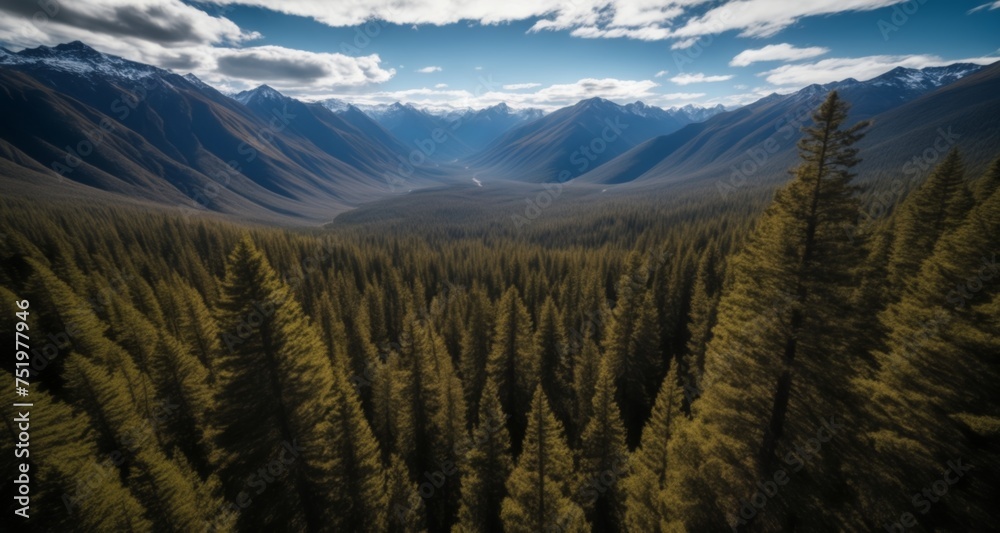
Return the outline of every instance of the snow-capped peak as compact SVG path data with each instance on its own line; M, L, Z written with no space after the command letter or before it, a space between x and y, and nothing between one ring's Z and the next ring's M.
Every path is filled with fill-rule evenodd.
M838 88L855 84L865 84L877 87L892 87L912 91L925 91L949 84L980 70L983 66L967 63L958 63L950 65L917 69L902 67L897 67L883 74L869 80L862 82L852 79L845 80L829 85L834 85Z
M265 84L257 87L251 90L241 92L232 96L233 99L245 105L253 101L283 100L286 97L276 90Z
M329 99L318 101L319 104L336 113L344 112L351 108L351 104L342 100L334 98L329 98Z
M207 84L199 78L192 73L187 73L182 77L194 85L201 89L215 89Z
M74 41L53 47L41 46L14 53L5 49L0 55L0 64L17 68L33 69L47 69L81 75L99 75L108 77L134 80L154 75L164 75L168 72L153 66L135 62L116 56L102 53L79 41Z

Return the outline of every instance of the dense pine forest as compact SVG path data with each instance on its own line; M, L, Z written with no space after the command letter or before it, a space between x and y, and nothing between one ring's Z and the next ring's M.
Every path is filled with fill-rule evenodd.
M685 531L985 531L997 527L995 503L1000 501L1000 266L1000 159L982 172L966 170L960 144L881 217L862 216L873 193L856 183L886 180L852 171L865 154L854 147L869 125L847 122L847 105L832 92L801 133L800 162L771 198L760 187L726 203L713 195L696 202L611 202L558 219L541 218L522 228L485 222L473 230L422 220L399 224L334 224L322 229L280 229L159 210L0 199L0 293L9 310L0 314L0 329L14 331L14 301L30 300L33 384L31 467L36 479L31 526L43 531L630 532ZM15 408L4 404L3 439L16 441ZM4 454L5 471L14 471L13 455Z

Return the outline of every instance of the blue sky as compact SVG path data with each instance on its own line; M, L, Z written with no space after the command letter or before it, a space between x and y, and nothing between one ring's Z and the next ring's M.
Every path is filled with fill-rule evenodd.
M180 0L86 0L45 10L45 2L0 6L0 42L13 49L81 40L102 51L196 75L221 89L238 90L266 83L290 95L306 99L339 98L359 103L389 103L398 100L432 108L482 107L504 101L513 106L552 109L597 95L622 103L638 100L662 106L748 103L772 92L789 92L810 84L849 78L867 79L899 65L918 68L964 60L987 64L1000 59L1000 1L886 0L573 0L510 0L503 2L412 0L401 7L393 0L297 0L219 0L212 2L184 2Z

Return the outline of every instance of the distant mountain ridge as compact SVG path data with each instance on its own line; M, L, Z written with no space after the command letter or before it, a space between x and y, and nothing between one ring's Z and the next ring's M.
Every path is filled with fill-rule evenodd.
M443 157L461 159L484 149L503 134L517 127L545 117L547 113L535 108L513 108L502 102L486 108L443 111L434 111L399 102L373 105L353 104L337 99L329 99L319 102L333 111L340 113L351 107L359 109L404 141L429 138L435 128L443 128L447 131L453 131L457 143L453 150L444 150ZM638 101L621 106L629 115L640 117L645 121L658 121L668 124L668 130L672 125L699 122L726 110L723 106L702 107L691 105L676 108L664 109Z
M0 53L0 113L6 118L0 126L0 174L5 190L15 190L29 183L34 187L65 188L65 180L88 186L90 191L116 194L194 211L211 211L257 219L290 218L323 219L359 203L434 182L438 171L425 165L402 177L397 171L406 150L386 134L384 139L317 106L310 108L271 89L243 94L244 104L227 97L191 76L184 76L101 53L78 43ZM273 109L264 110L268 100L274 100Z
M810 113L831 90L837 90L843 99L851 104L851 121L876 117L873 133L885 130L881 123L885 114L983 71L998 68L996 64L986 67L969 64L954 64L949 66L920 69L897 68L864 82L849 79L822 85L811 85L788 95L773 94L744 107L717 115L702 123L689 125L671 134L650 139L617 158L579 178L577 183L620 184L629 182L666 183L701 179L707 176L722 176L728 178L743 167L754 171L737 173L737 181L763 178L766 173L780 176L796 159L795 141L798 137L798 129L807 123ZM766 144L769 150L757 159L766 160L766 166L754 160L751 154L758 154ZM938 114L929 112L922 119L933 124ZM909 131L896 131L895 136L904 136Z
M128 60L120 57L102 54L78 40L53 47L41 46L31 49L26 49L16 53L0 47L0 65L19 69L27 72L47 70L51 70L83 76L100 76L135 80L156 75L168 75L168 71L149 65Z
M695 121L696 117L722 112L721 106L705 111L693 107L679 110L665 110L639 102L623 105L601 98L592 98L554 112L525 125L512 129L470 160L470 165L484 169L484 175L530 182L567 181L600 166L650 138L674 132Z
M794 161L798 130L829 90L836 89L852 106L850 120L875 118L875 125L861 146L876 148L866 154L866 165L900 174L902 166L939 133L953 127L963 146L982 147L1000 142L997 121L1000 67L960 64L922 69L897 68L864 82L851 79L807 87L787 95L774 94L737 109L685 107L665 109L639 102L620 104L596 97L549 113L499 104L484 109L435 114L401 102L368 110L340 101L302 102L266 85L226 96L193 75L184 75L101 53L78 41L14 52L0 48L0 170L3 191L35 190L40 195L79 195L111 201L132 200L261 220L322 220L363 203L424 188L462 183L486 190L502 180L535 183L558 181L586 185L665 188L681 184L730 179L735 169L753 168L746 180L779 180ZM769 148L763 160L755 159L763 147Z

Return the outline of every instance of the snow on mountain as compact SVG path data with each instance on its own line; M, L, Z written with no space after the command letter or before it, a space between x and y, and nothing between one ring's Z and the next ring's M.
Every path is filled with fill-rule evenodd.
M703 122L713 116L726 111L726 108L721 104L711 107L703 107L690 104L681 107L674 107L667 110L676 117L683 117L692 122Z
M983 68L982 66L968 63L958 63L941 67L929 67L922 69L917 69L898 67L877 77L862 83L866 83L873 86L887 86L904 88L908 90L915 90L924 91L946 85L958 80Z
M183 78L201 89L215 89L209 85L204 82L199 78L192 73L188 73L183 76Z
M872 79L861 81L851 78L822 85L815 85L805 88L817 92L827 92L834 89L841 90L860 87L869 88L877 88L884 91L896 91L901 98L906 98L914 94L923 93L954 82L983 68L979 65L966 63L958 63L940 67L928 67L920 69L897 67Z
M666 109L646 104L640 101L622 106L628 113L645 118L664 119L673 119L685 123L698 122L702 122L719 113L726 110L721 104L713 107L702 107L689 104L682 107L673 107Z
M336 113L346 112L351 106L352 104L342 100L334 98L329 98L331 99L321 100L316 102L330 110Z
M517 121L529 121L543 116L544 112L538 109L532 108L513 108L502 102L493 106L477 110L473 109L469 109L464 111L454 111L444 117L470 118L475 116L477 120L508 120L513 119Z
M75 41L53 47L43 46L24 50L15 53L5 49L0 49L0 65L29 69L39 67L80 75L95 75L114 78L136 80L155 75L167 75L167 71L148 65L127 60L120 57L101 53L79 41Z
M286 98L283 94L265 84L251 90L240 92L230 97L246 106L252 101L262 102L271 101L280 101Z

